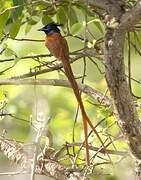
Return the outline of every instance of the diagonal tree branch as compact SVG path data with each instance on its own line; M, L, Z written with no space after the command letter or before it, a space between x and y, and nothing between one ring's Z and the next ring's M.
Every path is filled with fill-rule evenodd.
M128 11L124 14L123 15L120 20L120 24L119 28L122 29L126 30L127 31L132 30L137 23L139 23L140 20L141 22L141 0L138 0L135 6L129 11Z
M49 68L43 69L36 71L31 71L28 73L27 73L17 76L11 77L14 79L22 79L35 76L50 72L52 72L56 70L58 70L62 68L63 68L63 67L62 63L59 62L58 64L54 65L53 66ZM78 60L88 54L89 53L91 52L87 52L87 50L85 55L83 54L85 53L81 53L72 59L71 58L70 63L72 63ZM92 53L90 54L93 54L94 56L95 53L96 52ZM96 54L95 57L99 58ZM103 59L101 58L100 58L101 60Z
M124 1L112 0L90 0L88 1L90 6L92 6L94 8L96 7L104 10L109 13L112 17L116 17L118 18L122 13L122 7L125 3Z
M7 79L5 80L0 80L0 85L43 85L60 86L67 87L71 88L71 87L70 83L66 80L52 79ZM81 84L83 83L78 83L79 90L85 93L95 99L103 105L107 107L111 106L111 102L109 98L106 96L102 96L104 95L93 88L87 85Z

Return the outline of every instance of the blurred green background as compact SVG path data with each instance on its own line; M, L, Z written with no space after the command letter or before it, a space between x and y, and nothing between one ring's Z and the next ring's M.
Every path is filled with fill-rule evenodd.
M66 37L71 53L84 47L84 36L86 20L87 18L88 29L86 34L89 46L93 47L104 35L104 26L96 14L88 6L88 8L82 3L76 3L72 1L63 1L57 4L50 1L11 0L0 0L0 40L1 38L0 48L1 52L0 57L0 69L1 79L7 79L12 77L39 70L37 67L41 65L37 60L48 62L55 59L54 57L47 57L38 59L32 58L26 59L22 59L22 57L45 54L49 53L45 47L43 42L39 42L29 41L29 39L44 40L45 34L36 30L48 23L53 21L64 24L60 31ZM61 87L29 85L1 85L0 94L1 112L9 113L18 118L16 118L9 116L1 116L0 125L0 134L2 134L4 129L7 130L6 137L17 141L26 143L33 142L36 134L31 123L31 119L35 125L37 119L44 114L46 118L51 117L51 121L49 124L49 130L51 131L53 138L53 147L57 150L66 142L72 143L72 134L75 115L76 114L77 104L75 97L71 89ZM91 179L110 180L134 179L134 163L130 155L122 159L120 156L112 156L113 164L102 164L96 167L96 163L101 162L98 158L96 159L94 171L93 175ZM109 137L115 139L116 137L120 137L121 133L117 125L113 116L109 116L113 110L112 107L106 107L102 106L95 100L83 94L82 95L86 110L94 124L97 124L101 119L106 118L105 120L98 128L103 138ZM104 66L101 61L93 57L92 58L95 64L88 58L86 58L86 72L85 83L102 93L106 91L107 87L104 77L104 73L100 72L97 66L104 72ZM131 73L133 78L140 81L141 73L140 69L141 65L141 59L137 52L131 45ZM81 114L79 113L76 126L75 127L75 142L83 142L84 138ZM128 148L124 139L120 138L108 147L109 149L129 152ZM76 77L83 77L84 67L84 63L83 58L72 64L73 71ZM60 71L55 71L35 77L37 78L58 79L66 79L65 75ZM140 40L136 40L140 38L140 32L134 33L130 33L131 42L136 43L136 47L140 48ZM132 81L132 87L133 93L137 96L141 96L140 89L140 84ZM128 44L126 41L125 46L125 66L126 72L128 75ZM1 172L3 172L3 167L7 167L9 163L1 153L0 165L1 163ZM90 139L91 144L95 146L101 145L100 144L94 135ZM138 106L137 108L140 116L140 99L135 99ZM103 42L98 44L99 48L103 48ZM13 60L3 62L3 60L13 58ZM76 35L82 38L82 40L76 37ZM23 121L23 119L29 121L27 122ZM77 80L81 82L81 78ZM82 157L85 155L82 152Z

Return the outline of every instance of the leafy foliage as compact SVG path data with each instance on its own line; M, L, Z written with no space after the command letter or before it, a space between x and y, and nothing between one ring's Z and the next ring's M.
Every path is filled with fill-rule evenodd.
M85 44L93 48L98 52L102 53L104 45L103 38L105 32L104 25L99 17L96 9L86 7L82 2L76 1L67 1L69 0L55 2L51 1L21 0L0 0L0 64L1 62L0 71L1 79L5 79L29 73L35 73L46 68L50 69L56 65L53 57L48 56L43 57L47 51L43 46L42 39L44 38L36 31L42 26L54 21L64 25L62 27L63 34L68 39L72 59L81 55L81 51L84 47ZM65 142L72 142L73 130L74 123L73 118L77 104L71 90L47 86L39 87L35 85L31 87L4 86L0 90L0 109L2 112L6 112L7 115L2 115L0 120L1 130L2 131L3 127L8 130L8 136L20 140L18 141L23 141L30 136L32 124L33 119L33 126L37 114L41 111L45 111L46 116L51 116L52 118L49 128L53 134L54 138L54 147L58 148ZM103 107L102 102L87 97L83 95L85 106L95 124L101 122L97 128L105 141L112 142L109 146L110 150L116 151L120 150L123 151L127 150L127 145L121 138L120 131L116 123L112 106ZM88 57L83 61L77 62L72 66L76 77L84 76L88 84L104 94L106 88L106 84L104 78L104 66L103 57ZM137 78L141 76L140 67L140 63L137 59L140 52L138 48L141 44L140 39L140 26L135 27L135 31L130 33L131 41L131 50L134 50L133 57L135 57L133 74ZM77 143L84 140L82 123L78 114L78 120L76 125L75 123L75 134L74 138ZM96 168L96 172L99 173L101 166L103 169L103 174L111 174L112 170L107 166L106 162L99 167L97 167L105 157L96 157L96 164L94 161L94 168ZM65 79L64 72L59 70L46 75L42 74L42 78L56 78L60 77ZM90 142L92 146L100 146L100 144L94 136L90 137ZM133 90L135 94L140 92L140 83L136 84L133 82ZM117 171L115 176L109 176L105 175L105 179L112 180L120 179ZM79 147L75 147L75 154L73 148L70 148L70 157L72 157L79 151ZM81 167L85 156L83 150L78 161ZM130 8L137 2L133 0L129 0L127 4L127 8ZM112 159L118 164L118 158L111 154ZM140 101L139 99L137 104L139 116L140 114ZM71 164L68 160L62 162L68 166ZM128 52L128 42L127 40L125 51ZM8 93L7 97L4 95L5 89ZM4 104L5 98L8 103ZM16 115L14 117L10 116L12 114ZM86 69L86 78L84 72ZM44 100L46 101L44 106Z

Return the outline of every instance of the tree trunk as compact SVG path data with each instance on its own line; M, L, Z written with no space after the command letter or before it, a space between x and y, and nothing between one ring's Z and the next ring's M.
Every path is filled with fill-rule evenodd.
M112 97L115 109L117 116L117 121L129 146L130 149L137 162L140 162L141 158L141 123L138 117L136 110L135 105L132 98L128 84L126 80L124 62L124 46L126 31L122 29L118 28L114 29L108 28L106 32L105 39L105 59L106 79L107 83L110 93ZM141 179L141 169L138 165L137 178L139 180Z

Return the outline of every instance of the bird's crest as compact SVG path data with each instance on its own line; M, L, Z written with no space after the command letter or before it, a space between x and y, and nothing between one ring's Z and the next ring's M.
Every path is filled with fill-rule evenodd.
M46 25L40 29L39 30L39 31L43 31L48 35L55 33L60 33L60 28L59 30L58 26L62 26L64 25L60 24L57 23L52 22Z

